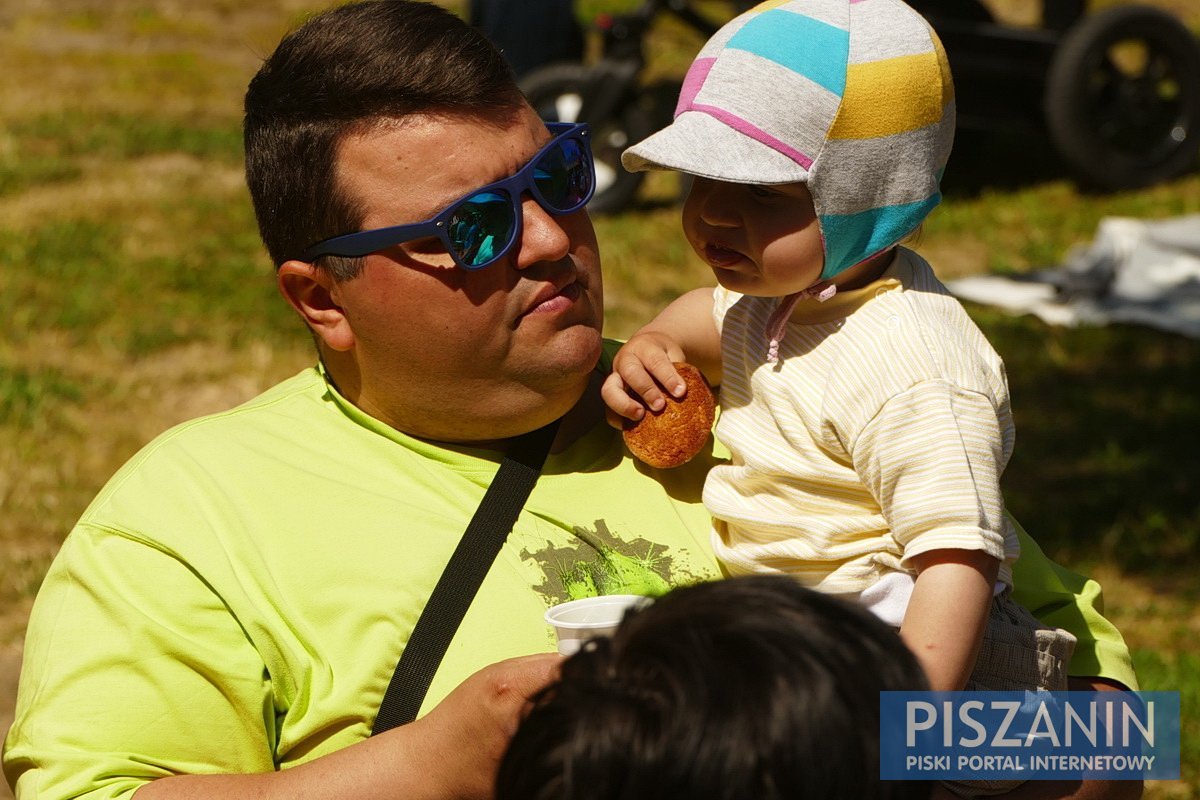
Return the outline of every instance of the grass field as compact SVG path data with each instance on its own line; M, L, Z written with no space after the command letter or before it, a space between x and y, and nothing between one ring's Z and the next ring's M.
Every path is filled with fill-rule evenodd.
M240 105L246 82L285 29L325 3L308 0L58 0L6 0L0 8L0 260L0 732L9 723L26 616L45 569L79 513L117 466L166 425L241 401L313 360L307 336L275 293L269 263L260 247L241 176ZM1007 361L1019 436L1005 484L1013 511L1053 557L1103 580L1110 614L1130 642L1144 688L1182 691L1184 719L1184 781L1151 785L1151 798L1200 798L1200 586L1193 577L1200 566L1200 409L1200 342L1132 327L1059 329L976 306L970 309ZM1136 193L1090 195L1079 192L1037 142L995 140L955 151L944 206L929 220L918 247L947 277L991 271L1018 272L1058 263L1072 246L1088 242L1102 216L1157 218L1200 212L1200 174ZM608 288L608 334L623 335L681 289L709 279L707 269L687 253L680 239L668 181L651 184L640 207L597 220ZM687 61L698 42L667 25L655 67L667 73ZM1176 11L1200 32L1200 7L1192 0L1162 0L1155 4ZM1019 22L1038 4L1008 0L998 10ZM586 1L585 12L629 4Z

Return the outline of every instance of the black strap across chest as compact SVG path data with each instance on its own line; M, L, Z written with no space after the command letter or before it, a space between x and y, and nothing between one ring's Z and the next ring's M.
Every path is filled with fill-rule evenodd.
M386 690L372 729L373 736L414 720L427 693L433 677L480 586L510 532L538 478L558 428L557 421L515 439L511 445L419 617Z

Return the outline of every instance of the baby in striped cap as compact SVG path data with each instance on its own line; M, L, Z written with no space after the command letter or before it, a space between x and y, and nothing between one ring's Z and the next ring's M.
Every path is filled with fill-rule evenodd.
M1075 637L1041 624L1012 599L1012 566L1020 551L1018 526L1006 511L999 483L1015 442L1003 361L921 256L900 245L940 201L939 183L954 139L954 93L946 56L930 24L900 0L772 0L730 21L705 45L687 74L672 124L626 151L622 161L630 170L671 169L695 176L681 216L687 241L713 271L720 286L687 292L631 338L618 354L602 395L616 416L636 420L684 389L672 361L692 362L722 391L716 435L732 458L709 473L703 499L714 520L713 546L729 573L789 573L811 587L857 600L895 628L921 661L934 690L1065 688ZM1013 784L970 785L964 795L999 791Z

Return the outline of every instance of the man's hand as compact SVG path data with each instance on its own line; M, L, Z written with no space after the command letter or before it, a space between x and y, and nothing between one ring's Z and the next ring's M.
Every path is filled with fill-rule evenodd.
M557 677L561 656L552 653L512 659L486 667L466 680L423 718L384 734L380 738L410 727L405 751L411 755L417 769L446 788L430 798L492 798L497 770L508 744L533 696ZM393 796L415 797L412 793Z

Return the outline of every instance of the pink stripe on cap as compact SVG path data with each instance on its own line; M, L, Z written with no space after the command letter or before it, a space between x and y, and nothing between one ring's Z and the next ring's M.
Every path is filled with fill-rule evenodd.
M802 152L760 129L744 119L724 110L714 106L701 104L691 104L687 110L703 112L721 121L740 133L773 149L799 164L805 169L810 169L813 162L812 158Z
M684 112L691 109L692 104L703 85L716 59L712 58L699 58L693 61L685 77L674 114L675 117Z

